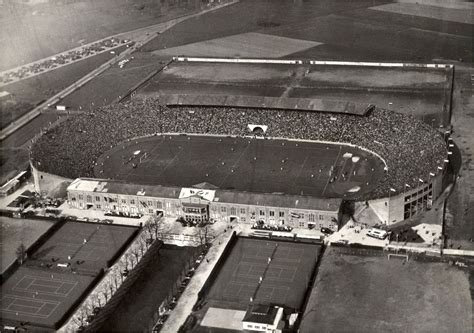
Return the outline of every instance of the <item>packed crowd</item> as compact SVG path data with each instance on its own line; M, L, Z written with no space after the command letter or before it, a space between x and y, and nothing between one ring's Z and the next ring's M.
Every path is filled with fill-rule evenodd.
M90 56L94 55L128 43L131 41L111 38L106 39L81 48L77 48L50 58L43 61L23 66L18 69L6 72L0 76L0 84L4 84L28 77L35 74L81 59Z
M419 178L427 180L430 172L438 172L437 167L442 165L447 153L445 143L439 133L428 125L410 116L377 108L365 116L330 113L249 108L164 106L156 99L135 100L126 104L111 105L98 110L93 114L86 114L74 117L51 129L34 144L32 151L33 164L41 170L69 178L82 177L94 177L93 169L99 156L122 141L132 138L153 135L160 133L196 133L241 136L251 135L247 124L260 124L268 126L265 136L272 137L315 140L355 144L375 152L385 160L388 169L383 178L369 194L364 194L364 199L384 197L393 189L397 192L403 191L406 183L415 188L419 183Z

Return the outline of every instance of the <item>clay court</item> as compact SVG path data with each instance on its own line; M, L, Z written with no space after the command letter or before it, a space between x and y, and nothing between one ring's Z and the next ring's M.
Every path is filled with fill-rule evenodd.
M247 238L239 238L231 251L212 286L207 297L208 302L218 307L240 310L245 310L251 298L258 303L273 303L296 309L301 308L305 292L316 264L320 249L319 245L253 239ZM262 282L258 283L261 276Z
M133 183L188 187L204 182L210 183L222 189L231 189L264 193L280 192L297 195L302 194L323 197L338 197L351 195L350 189L359 186L358 194L370 191L383 174L384 165L381 160L365 151L349 146L285 140L271 140L209 136L166 135L146 138L121 144L102 155L95 170L96 177L118 179ZM344 156L348 152L361 158L356 162ZM334 176L337 180L330 182Z
M406 261L404 256L391 256L389 261L386 252L354 249L352 254L346 254L346 250L330 247L322 258L317 277L300 326L301 332L423 332L472 332L472 306L468 271L423 256L418 259L411 257Z
M55 272L26 267L20 267L2 286L2 290L0 314L3 322L8 323L8 321L17 322L17 321L28 322L32 325L49 328L58 328L66 313L83 294L94 279L95 277L76 274Z

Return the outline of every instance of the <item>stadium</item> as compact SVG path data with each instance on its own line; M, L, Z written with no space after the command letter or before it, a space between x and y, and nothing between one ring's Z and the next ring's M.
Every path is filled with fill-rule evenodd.
M316 219L327 220L331 228L338 224L342 202L367 202L385 225L401 221L428 209L441 193L448 155L443 133L412 116L395 112L373 105L310 98L195 94L164 94L160 96L142 96L73 117L46 131L32 146L30 161L38 190L46 191L63 183L78 185L82 189L73 200L71 194L76 189L69 187L69 203L84 209L111 209L108 199L101 196L95 201L91 198L104 187L121 184L115 195L124 205L114 205L113 209L140 214L160 212L176 217L193 214L202 218L222 218L244 222L260 220L306 227ZM186 188L227 193L210 197L187 195L188 207L184 208L182 190ZM161 198L176 199L150 210L144 198ZM242 219L236 212L240 205L258 211ZM211 215L212 207L224 203L228 206ZM306 199L312 199L303 208L297 205ZM278 207L287 209L278 218Z

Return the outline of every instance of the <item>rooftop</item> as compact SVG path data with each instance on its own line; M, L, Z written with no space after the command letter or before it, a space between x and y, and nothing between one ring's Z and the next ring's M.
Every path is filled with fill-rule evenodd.
M293 208L298 209L312 209L330 211L338 211L342 200L337 198L330 199L307 196L278 194L274 193L258 193L217 189L209 196L213 198L209 201L250 205ZM173 187L157 185L143 185L127 183L121 181L92 179L86 178L78 178L71 183L67 190L70 191L80 191L116 194L134 195L150 197L171 198L177 199L184 197L181 195L185 188ZM209 192L209 190L201 192Z

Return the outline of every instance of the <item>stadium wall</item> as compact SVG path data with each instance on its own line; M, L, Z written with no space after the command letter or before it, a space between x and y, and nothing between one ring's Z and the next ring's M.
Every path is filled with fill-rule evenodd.
M396 223L410 218L431 208L432 203L439 198L443 190L442 184L443 180L444 172L440 172L433 177L430 177L430 181L419 186L413 189L407 189L407 191L388 197L368 201L368 203L381 222L389 226Z
M33 177L34 181L34 185L36 192L42 195L48 195L57 191L58 189L67 187L73 180L71 179L59 176L49 173L38 170L30 161L31 170Z

